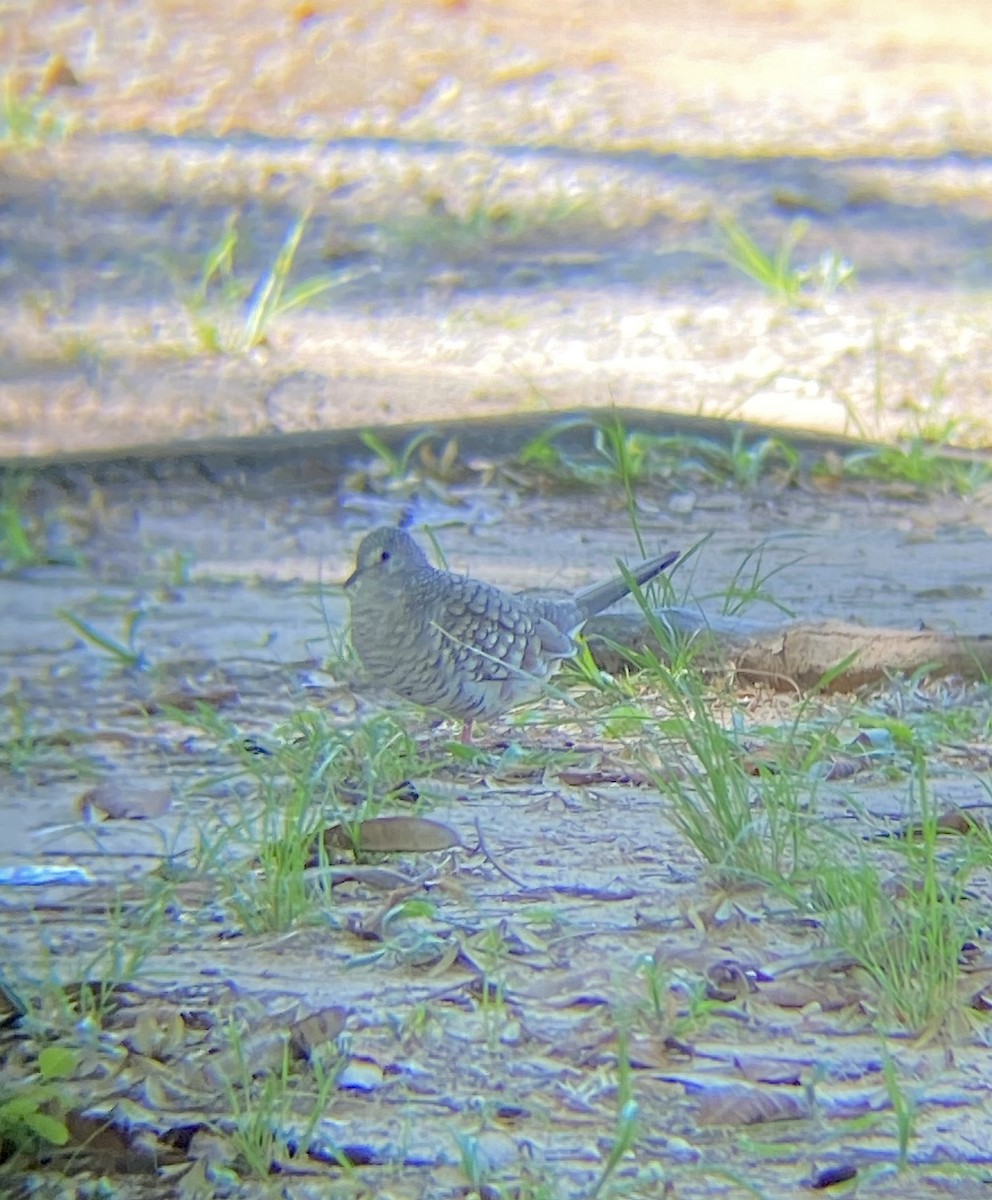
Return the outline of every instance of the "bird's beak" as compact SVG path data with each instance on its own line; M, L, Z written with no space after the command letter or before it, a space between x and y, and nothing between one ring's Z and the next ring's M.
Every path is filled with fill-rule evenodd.
M344 589L347 589L354 584L358 577L358 570L357 569L346 579L342 585Z

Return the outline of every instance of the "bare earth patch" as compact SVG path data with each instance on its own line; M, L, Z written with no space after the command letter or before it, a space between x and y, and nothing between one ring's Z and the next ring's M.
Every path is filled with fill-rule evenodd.
M466 757L445 728L354 686L354 665L328 656L345 618L338 590L360 533L411 506L434 526L452 565L509 587L579 586L637 550L621 493L610 487L547 495L519 491L526 470L495 467L448 484L416 472L392 483L361 455L312 451L237 462L227 456L50 468L23 501L25 526L44 513L53 556L80 555L79 565L39 565L7 579L0 680L15 726L4 750L2 889L12 999L77 1052L86 1087L61 1086L76 1171L110 1174L121 1194L258 1194L272 1161L290 1195L459 1195L472 1185L500 1195L586 1195L605 1171L616 1194L653 1195L669 1181L679 1195L791 1194L826 1171L856 1171L875 1196L967 1194L990 1166L984 1136L989 1070L984 1002L992 971L981 931L988 923L987 869L974 864L960 907L959 976L946 1018L909 1039L876 983L845 951L805 869L782 859L786 891L705 862L684 835L671 789L692 780L694 756L673 730L679 687L644 674L630 687L581 680L492 728ZM990 529L987 504L880 489L823 491L766 482L748 490L641 486L639 527L650 548L709 542L674 575L674 598L716 613L737 588L750 593L746 615L831 617L977 633L987 629ZM818 698L735 684L727 669L710 678L706 698L756 789L799 779L807 826L882 868L887 888L913 876L904 842L925 785L933 809L969 814L939 851L947 870L987 839L990 759L987 686L922 681ZM313 849L320 828L389 814L405 820L383 832L387 853ZM31 1043L7 1034L7 1078L18 1078ZM899 1172L900 1103L911 1126L907 1165ZM79 1041L79 1007L99 1040Z
M990 445L992 32L985 4L831 0L529 5L507 2L81 5L27 0L0 20L0 691L6 716L0 746L0 1189L19 1196L449 1198L793 1196L814 1188L881 1198L976 1196L989 1187L992 720L983 652L992 629ZM653 642L583 651L543 700L496 723L465 749L448 726L368 690L348 653L341 582L364 531L403 519L436 538L450 565L509 588L576 588L643 554L678 546L686 555L654 603ZM674 605L715 623L841 622L955 652L952 672L892 654L892 677L849 690L867 655L847 636L818 687L783 670L785 639L757 663L735 644L715 659L664 623Z
M38 0L5 20L2 37L11 54L9 132L0 131L2 166L0 297L0 455L31 456L205 439L615 404L862 436L916 433L987 444L990 363L987 147L992 143L992 42L981 3L938 12L923 4L626 4L622 20L576 1L540 17L518 3L334 4L202 6L149 2L119 14ZM804 281L799 308L768 297L729 264L719 221L730 216L772 256L799 219L806 227L789 264ZM260 323L249 316L300 214L307 215L289 283L326 282L302 309L274 300Z

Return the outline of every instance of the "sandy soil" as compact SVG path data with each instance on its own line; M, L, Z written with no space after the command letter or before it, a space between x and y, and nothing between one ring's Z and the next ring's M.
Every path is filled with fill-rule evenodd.
M959 1002L950 1021L915 1038L879 1016L877 988L843 959L804 901L722 883L676 829L669 797L645 764L678 777L690 758L670 737L665 689L646 683L627 706L580 683L486 731L480 757L459 757L451 731L359 687L339 650L345 610L339 590L361 532L407 513L436 532L451 565L508 587L581 586L637 550L617 489L541 487L509 459L547 418L588 405L637 407L657 431L726 434L713 417L857 437L917 435L988 446L992 371L989 149L992 144L992 31L984 5L864 2L558 4L545 16L520 3L75 6L41 0L7 7L0 22L8 99L0 127L0 546L24 527L40 560L1 579L0 674L7 729L0 741L0 909L7 948L0 975L0 1090L34 1078L35 1027L79 1055L64 1095L72 1136L67 1159L30 1177L33 1194L143 1196L509 1197L795 1195L827 1168L852 1168L866 1197L974 1196L989 1180L988 855L960 898ZM672 577L676 597L715 612L752 587L764 597L747 612L989 633L991 497L785 478L772 471L747 488L674 474L638 488L638 523L650 547L700 548ZM798 725L836 736L838 749L810 767L816 827L882 863L897 888L909 859L893 838L918 800L920 755L935 803L984 815L989 804L988 686L904 679L865 695L811 699L713 680L712 707L756 760ZM305 816L330 821L364 792L412 782L385 806L444 822L463 848L347 863L302 920L275 929L262 910L274 828L291 807L285 764L324 749L353 763L346 799L314 789ZM809 273L797 305L767 294L727 263L723 215L774 249L797 218L809 222L793 260ZM443 419L457 422L463 471L388 471L353 437L357 428L416 429ZM318 1010L346 1068L306 1134L316 1074L294 1061L284 1107L262 1105L288 1036ZM290 283L329 278L334 288L245 332L284 237L308 213ZM630 1094L639 1106L634 1143L597 1194ZM254 1173L232 1148L251 1129L275 1134ZM107 984L107 1003L81 1021L78 984ZM946 839L941 870L968 854L967 838ZM48 118L74 126L65 142L47 136ZM376 777L384 745L407 747ZM900 1164L900 1112L912 1133Z
M2 26L13 93L23 95L29 132L2 147L0 453L8 457L436 418L618 404L875 437L918 431L987 444L991 363L988 240L992 43L981 3L938 12L923 3L626 4L621 15L573 2L542 18L515 4L364 5L234 6L222 17L208 6L156 4L92 11L41 1L14 10ZM788 308L728 266L716 219L730 215L771 251L797 218L810 222L794 262L811 274L802 309ZM335 282L303 309L270 315L250 338L246 312L302 211L310 212L291 279ZM205 264L234 219L237 236L230 272L201 287ZM30 136L40 102L75 133L64 143ZM831 282L843 261L854 266L855 283L838 291Z
M165 1195L178 1178L207 1187L231 1155L229 1101L217 1102L217 1078L240 1079L229 1032L241 1028L261 1087L286 1034L310 1013L348 1031L347 1083L327 1106L288 1195L339 1185L342 1194L457 1195L465 1185L457 1138L470 1139L490 1180L554 1180L560 1195L583 1195L602 1166L616 1119L616 1021L628 1022L640 1135L616 1185L646 1196L666 1178L686 1197L704 1196L729 1170L767 1196L787 1196L822 1169L855 1166L876 1196L902 1196L870 988L824 951L824 931L790 907L748 888L725 892L672 824L667 800L642 775L645 760L676 770L685 751L574 683L568 700L547 700L486 732L481 763L458 760L443 728L349 682L352 670L327 654L345 625L339 582L363 530L409 509L434 526L452 565L508 587L580 586L608 568L619 549L637 557L621 496L610 490L527 495L482 464L458 484L383 478L370 490L360 448L185 457L50 468L36 479L23 511L45 519L53 556L82 555L80 565L39 566L4 581L8 615L0 630L0 682L18 735L5 743L1 901L20 995L80 977L116 978L107 956L108 930L139 966L101 1023L103 1046L132 1046L120 1067L95 1056L77 1136L110 1126L95 1156L74 1169L112 1174L125 1195ZM768 600L746 610L987 631L992 529L987 501L781 487L770 480L756 489L644 487L640 498L642 532L651 548L709 542L673 579L677 597L713 610L756 569ZM255 874L270 811L240 746L272 753L303 726L313 747L408 730L419 749L404 771L422 798L418 809L474 848L480 836L509 879L478 853L389 855L380 866L345 868L328 905L288 932L252 931L263 912L237 903L238 880ZM988 1051L981 1024L892 1049L913 1101L912 1194L935 1197L987 1170ZM987 689L902 683L858 697L838 696L798 709L796 698L749 687L722 692L753 749L796 720L838 730L924 728L931 716L987 710ZM913 803L903 752L891 747L816 789L816 820L842 837L853 827L874 838L899 830ZM988 808L989 741L932 741L927 760L934 802L982 813ZM121 642L134 612L138 671L79 635L65 614ZM363 1166L348 1183L318 1161L332 1145ZM375 933L387 909L422 896L430 909ZM662 972L665 1012L652 1015L645 962ZM988 964L978 949L961 981L962 991L982 988ZM664 722L666 697L646 686L636 702ZM976 932L984 920L986 886L976 881L969 910ZM694 1017L691 997L707 986L725 997ZM282 1114L282 1128L302 1129L306 1094ZM329 820L337 805L313 796L307 816ZM847 1128L851 1112L880 1114L856 1134ZM493 1009L472 999L492 985L505 997ZM757 1157L744 1119L774 1148ZM949 1046L959 1046L968 1066L948 1067ZM744 977L761 980L752 996L735 991ZM815 1106L803 1087L817 1077ZM255 1195L249 1180L230 1194Z

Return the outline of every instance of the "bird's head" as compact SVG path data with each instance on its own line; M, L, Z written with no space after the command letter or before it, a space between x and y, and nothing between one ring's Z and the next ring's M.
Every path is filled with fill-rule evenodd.
M355 570L344 583L346 590L361 584L388 584L392 586L403 574L429 567L428 560L420 547L404 530L388 527L383 527L370 532L360 543L357 554Z

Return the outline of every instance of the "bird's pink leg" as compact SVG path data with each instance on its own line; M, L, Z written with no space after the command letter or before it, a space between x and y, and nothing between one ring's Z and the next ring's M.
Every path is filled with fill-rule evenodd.
M472 736L472 720L464 721L459 741L464 745L470 745Z

